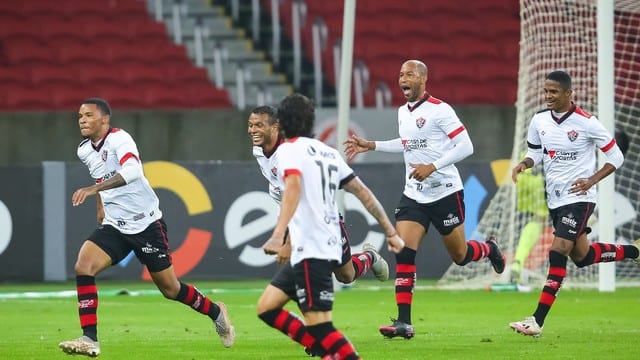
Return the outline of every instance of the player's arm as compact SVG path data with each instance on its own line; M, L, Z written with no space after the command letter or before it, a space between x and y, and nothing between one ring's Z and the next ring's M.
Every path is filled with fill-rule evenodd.
M282 240L285 236L288 225L294 214L300 200L302 188L301 181L301 173L297 170L285 170L285 176L284 181L286 190L283 193L281 205L277 223L270 238L265 243L262 247L266 254L276 254L282 248Z
M107 190L123 186L134 181L135 181L143 176L143 172L142 165L134 155L122 160L121 159L122 167L120 171L110 178L102 182L76 190L72 196L72 202L73 206L77 206L83 203L88 196L96 195L100 191Z
M518 174L534 166L542 161L543 156L543 152L540 138L537 130L536 123L533 119L529 126L527 137L527 152L523 160L514 166L512 170L512 182L517 183Z
M345 147L344 151L347 159L351 160L359 153L370 151L376 151L397 153L405 151L400 138L384 141L372 141L357 137L355 134L350 137L343 144Z
M468 133L462 124L460 122L460 126L447 134L453 144L453 148L445 151L442 157L429 164L422 164L410 163L409 165L414 169L408 178L413 178L419 181L423 181L434 172L442 168L453 164L464 159L474 153L474 148Z
M404 247L404 242L398 235L394 227L385 212L384 209L378 200L369 188L357 177L353 176L345 183L342 186L345 190L355 195L373 217L374 216L384 231L388 245L389 251L397 253Z
M624 163L624 155L616 143L616 139L609 134L607 130L603 127L599 121L593 119L590 131L593 133L593 137L597 146L604 154L606 158L605 164L594 174L587 178L581 178L577 179L573 182L569 192L574 193L583 194L593 186L612 173Z

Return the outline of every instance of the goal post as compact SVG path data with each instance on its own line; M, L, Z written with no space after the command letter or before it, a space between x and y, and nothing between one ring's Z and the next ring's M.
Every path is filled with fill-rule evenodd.
M640 237L640 184L637 180L640 176L640 2L636 0L520 0L521 31L514 143L511 158L512 165L520 161L526 150L526 135L531 117L537 111L545 108L542 88L545 76L553 70L566 70L572 77L575 102L587 111L596 115L613 134L613 126L626 132L631 141L623 165L610 180L613 189L604 199L600 199L590 226L594 230L589 236L590 240L628 244ZM540 187L515 187L508 173L484 211L473 238L480 239L495 235L507 258L507 267L502 276L496 276L488 262L470 263L463 267L452 264L437 284L441 287L469 289L486 287L496 283L510 283L513 264L517 250L520 259L523 252L518 248L523 230L530 247L522 261L519 282L540 289L546 278L548 266L548 252L553 236L548 218L538 213L533 199L540 198ZM603 290L610 290L612 284L619 286L640 285L640 268L632 261L627 260L604 265L612 267L611 279L599 278L599 266L579 268L569 261L564 286L598 288L602 280L605 284ZM607 78L606 68L598 54L598 42L606 41L598 29L598 5L602 2L611 4L612 14L608 24L614 32L609 35L611 44L602 44L601 50L610 46L609 54L613 53L613 68ZM607 106L600 96L609 96L613 103ZM599 184L599 190L607 194L606 182ZM536 183L534 168L531 184ZM606 226L611 229L607 235Z

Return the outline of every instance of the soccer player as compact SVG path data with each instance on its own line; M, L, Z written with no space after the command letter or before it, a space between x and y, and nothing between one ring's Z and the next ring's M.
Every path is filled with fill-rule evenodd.
M271 236L262 246L266 254L281 254L285 233L289 231L292 251L289 262L277 276L278 288L283 290L277 298L269 299L274 303L280 300L281 306L264 312L258 311L259 317L264 321L310 349L319 348L318 355L346 359L360 359L355 348L332 323L332 309L334 298L332 272L342 259L342 237L339 212L336 201L336 193L341 188L354 194L377 220L385 233L389 251L399 252L404 245L379 202L373 194L354 173L337 151L318 140L311 138L315 116L313 104L306 96L295 94L282 99L278 109L278 117L285 141L279 145L277 176L283 179L284 184L279 217ZM295 299L304 316L304 322L282 307L289 298Z
M398 82L408 103L398 108L399 138L386 141L371 141L354 136L345 141L345 153L350 160L357 154L368 151L403 152L406 170L404 191L395 212L397 234L405 241L405 248L396 255L396 275L395 290L398 315L389 326L382 326L378 329L383 336L391 338L395 337L412 338L415 334L411 318L412 295L416 281L416 252L431 223L442 236L446 248L452 260L461 266L487 257L498 274L504 271L505 261L493 236L485 241L466 240L464 229L465 214L463 184L455 164L473 153L473 146L465 128L450 105L430 95L426 90L428 75L427 65L418 60L409 60L401 65Z
M601 262L620 261L624 259L638 259L640 242L636 241L633 245L620 245L604 243L590 243L586 236L591 230L587 224L596 204L596 184L622 165L624 157L615 140L598 119L574 104L572 100L573 93L570 75L563 71L554 71L545 76L544 91L547 109L534 114L529 127L527 138L528 150L523 160L512 169L512 181L517 182L520 173L542 162L544 173L547 204L554 229L554 237L549 253L549 267L547 280L542 290L537 307L533 315L521 321L509 323L510 328L521 334L538 337L542 334L544 322L555 300L566 274L566 265L569 256L579 268ZM596 148L600 149L608 161L596 172Z
M277 176L278 164L278 150L284 139L280 131L275 108L271 106L260 106L253 109L249 117L248 126L248 133L252 140L253 146L253 154L257 161L263 175L269 183L269 194L280 205L284 182ZM340 223L342 234L342 242L343 254L341 264L334 271L337 280L345 284L350 283L365 275L370 267L378 280L387 281L389 273L388 265L371 244L367 243L363 244L363 252L352 255L346 227L341 218ZM278 263L287 263L289 255L285 253L290 252L290 244L287 240L286 246L283 250L283 257L278 256Z
M83 101L79 109L78 122L83 139L77 149L78 157L88 168L91 177L95 180L95 184L75 191L72 196L72 206L80 206L89 196L96 195L98 226L80 248L75 266L79 318L83 333L80 338L62 342L58 345L64 352L94 357L100 354L97 330L98 293L95 278L103 270L118 263L132 251L147 268L153 281L166 299L179 301L211 319L224 346L229 347L234 344L235 332L224 303L211 301L194 286L178 280L173 269L166 228L159 205L159 201L144 174L136 143L126 131L110 126L111 109L107 101L99 98L91 98Z

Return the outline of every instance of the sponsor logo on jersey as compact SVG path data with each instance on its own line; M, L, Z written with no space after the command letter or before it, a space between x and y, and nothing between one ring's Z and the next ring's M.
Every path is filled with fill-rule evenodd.
M570 130L572 131L567 132L568 139L572 142L573 142L578 138L579 134L579 133L574 130Z
M425 139L402 139L402 142L404 150L407 151L415 150L420 149L427 148L427 140Z
M422 128L426 122L427 121L423 118L421 117L417 119L416 120L416 125L418 128Z
M570 151L552 150L548 150L546 151L551 159L552 160L576 160L577 158L578 152L576 151Z

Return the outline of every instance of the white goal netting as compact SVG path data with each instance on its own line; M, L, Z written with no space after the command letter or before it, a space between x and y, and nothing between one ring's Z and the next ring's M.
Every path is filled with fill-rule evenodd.
M537 111L545 108L542 88L546 74L554 70L565 70L572 76L575 103L597 116L597 28L596 0L520 0L521 29L517 108L512 164L518 162L526 151L526 134L531 117ZM630 145L625 157L625 164L615 172L616 195L614 200L616 227L616 242L627 244L640 236L640 21L640 0L615 0L615 95L616 127L624 130L630 139ZM520 282L536 287L541 287L547 274L548 263L547 258L552 236L549 220L518 210L518 199L541 197L525 189L517 190L510 180L510 166L507 176L483 215L476 232L479 238L495 234L507 258L507 268L502 277L497 277L487 262L472 263L462 267L453 264L437 284L443 287L470 288L484 288L493 283L510 283L510 267L518 245L520 233L524 226L535 219L540 225L538 238L523 264ZM598 286L598 265L579 269L569 260L566 286ZM640 283L640 268L631 260L616 263L616 281L618 285ZM597 220L590 225L595 231L598 225ZM596 239L592 232L590 240Z

